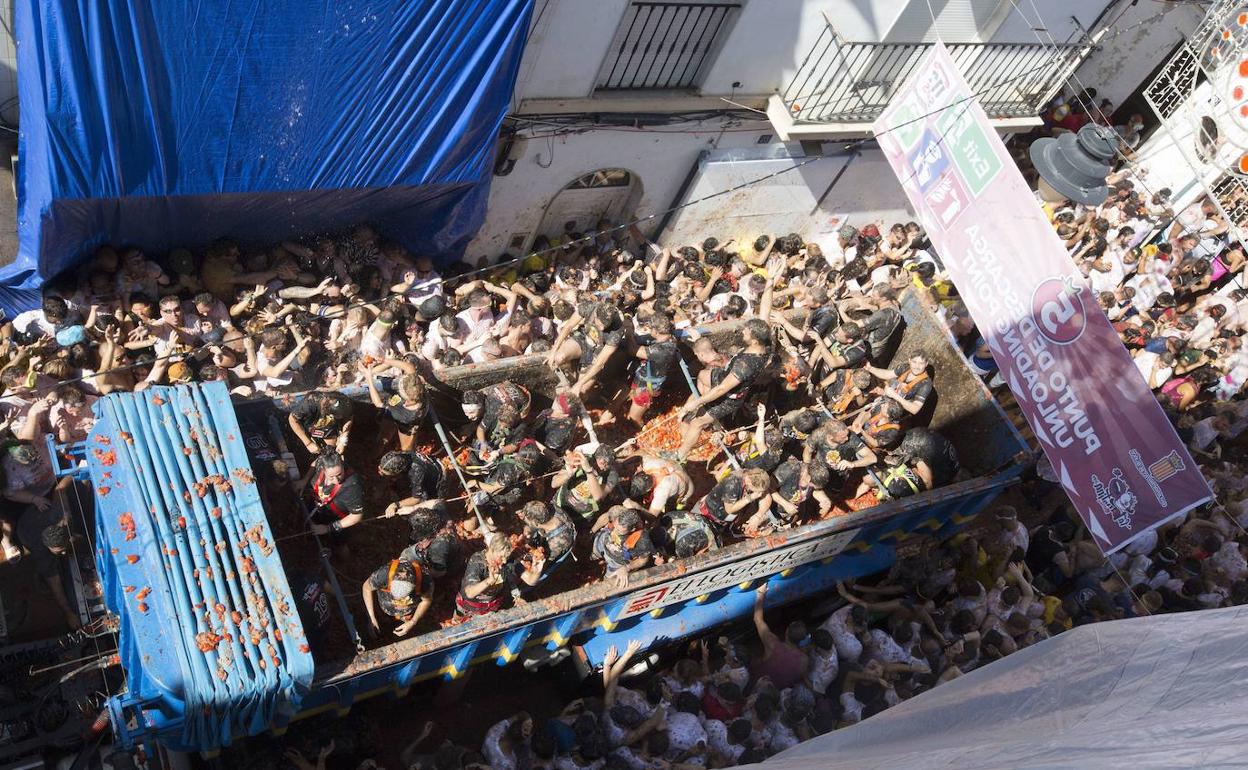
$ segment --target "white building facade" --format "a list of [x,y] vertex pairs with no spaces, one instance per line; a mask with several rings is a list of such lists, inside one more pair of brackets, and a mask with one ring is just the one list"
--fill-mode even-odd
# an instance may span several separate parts
[[472,261],[531,251],[539,236],[592,232],[601,220],[615,224],[642,218],[642,231],[668,245],[706,237],[751,238],[763,231],[796,231],[817,239],[830,237],[840,225],[912,218],[900,188],[871,138],[868,126],[933,40],[946,42],[1002,132],[1030,130],[1041,105],[1075,73],[1115,79],[1109,96],[1116,103],[1138,89],[1202,13],[1170,2],[1143,11],[1127,0],[929,0],[899,0],[538,0],[499,154],[486,221],[465,257]]

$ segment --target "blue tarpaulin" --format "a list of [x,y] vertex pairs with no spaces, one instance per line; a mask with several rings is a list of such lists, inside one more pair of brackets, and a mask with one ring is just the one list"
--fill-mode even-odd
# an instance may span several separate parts
[[253,477],[242,434],[227,391],[221,382],[201,386],[157,387],[137,393],[113,393],[101,399],[92,407],[98,420],[86,444],[86,458],[96,498],[97,561],[106,603],[120,620],[118,651],[127,676],[126,692],[109,700],[116,735],[126,744],[129,733],[157,732],[166,747],[184,751],[210,750],[260,732],[295,713],[312,679],[314,664]]
[[460,254],[483,220],[496,132],[510,101],[533,0],[270,0],[155,2],[144,0],[16,0],[16,24],[21,118],[18,174],[20,251],[16,262],[0,270],[0,307],[31,307],[39,286],[103,243],[134,244],[155,255],[176,246],[198,247],[226,234],[246,242],[265,242],[300,233],[331,232],[367,220],[411,249],[446,259]]

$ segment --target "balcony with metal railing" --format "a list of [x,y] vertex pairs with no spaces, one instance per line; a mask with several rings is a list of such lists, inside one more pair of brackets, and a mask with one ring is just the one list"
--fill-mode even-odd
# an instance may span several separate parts
[[[772,97],[768,112],[782,138],[817,138],[821,135],[868,132],[870,123],[882,113],[892,97],[927,54],[934,43],[884,43],[846,42],[828,25],[783,90]],[[990,118],[1002,124],[1024,126],[1035,124],[1041,108],[1054,96],[1092,48],[1091,43],[1042,44],[995,43],[945,43],[950,53]]]

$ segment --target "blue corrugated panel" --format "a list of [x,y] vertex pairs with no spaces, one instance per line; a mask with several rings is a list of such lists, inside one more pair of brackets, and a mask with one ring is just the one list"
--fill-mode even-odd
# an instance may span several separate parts
[[119,645],[129,691],[110,702],[116,728],[125,736],[127,719],[139,719],[141,733],[155,728],[168,748],[205,751],[266,729],[276,714],[296,712],[312,677],[314,665],[261,504],[233,408],[223,383],[200,386],[156,387],[137,393],[111,393],[94,406],[98,421],[87,442],[87,457],[97,503],[98,563],[108,605],[121,619]]
[[368,219],[412,249],[444,258],[459,255],[483,221],[497,131],[510,101],[534,0],[176,0],[15,0],[21,122],[18,177],[20,251],[17,260],[0,270],[0,307],[29,306],[40,285],[102,241],[130,244],[158,253],[175,246],[196,247],[224,234],[255,243],[307,232],[324,233]]

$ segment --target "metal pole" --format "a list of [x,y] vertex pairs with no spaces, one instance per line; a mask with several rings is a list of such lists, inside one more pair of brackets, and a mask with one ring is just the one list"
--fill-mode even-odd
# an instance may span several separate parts
[[489,539],[488,535],[495,531],[495,527],[483,516],[477,506],[467,480],[451,446],[445,430],[435,409],[430,405],[429,410],[436,432],[467,495],[467,502],[476,517],[488,544]]
[[[349,635],[356,647],[357,652],[363,652],[365,648],[354,622],[353,617],[347,605],[335,572],[328,558],[327,551],[320,538],[315,532],[311,532],[315,540],[319,559],[323,570],[330,584]],[[278,446],[279,452],[284,456],[289,455],[289,450],[276,418],[271,412],[268,416],[270,431]],[[311,516],[302,495],[302,490],[295,489],[288,475],[285,483],[294,493],[294,497],[306,526]]]

